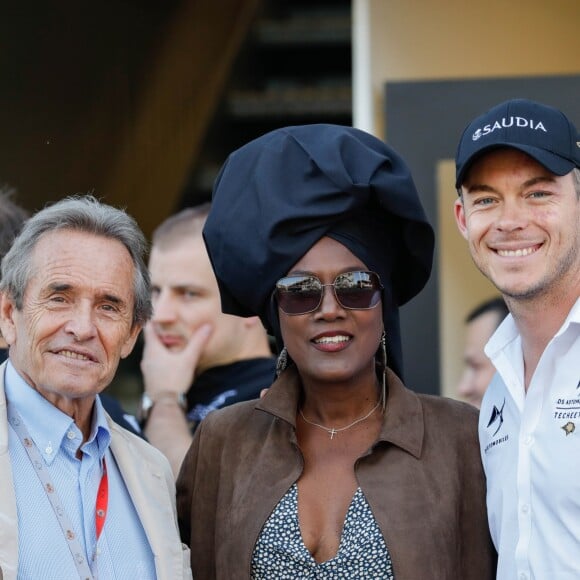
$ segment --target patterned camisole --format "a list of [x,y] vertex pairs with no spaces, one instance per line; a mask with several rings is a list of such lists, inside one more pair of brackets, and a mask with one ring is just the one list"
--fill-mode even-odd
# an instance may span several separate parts
[[298,486],[294,484],[280,501],[264,525],[253,552],[251,575],[252,580],[296,580],[300,579],[349,580],[394,580],[391,559],[383,537],[364,495],[360,487],[356,490],[346,515],[338,551],[335,557],[322,563],[317,563],[304,545],[300,531],[298,515]]

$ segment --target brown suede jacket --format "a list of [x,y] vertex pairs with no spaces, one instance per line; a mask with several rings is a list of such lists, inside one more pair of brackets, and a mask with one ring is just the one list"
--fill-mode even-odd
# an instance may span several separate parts
[[[383,535],[391,556],[396,580],[486,580],[495,578],[495,553],[488,532],[485,502],[485,485],[477,438],[477,410],[469,405],[440,397],[417,394],[405,388],[396,375],[389,371],[387,407],[378,441],[355,464],[356,477]],[[177,484],[177,505],[182,541],[191,547],[192,569],[196,580],[232,580],[249,578],[254,547],[263,525],[279,501],[301,474],[303,462],[295,434],[295,424],[301,386],[297,371],[292,366],[276,381],[263,399],[241,403],[213,412],[204,419],[185,458]]]

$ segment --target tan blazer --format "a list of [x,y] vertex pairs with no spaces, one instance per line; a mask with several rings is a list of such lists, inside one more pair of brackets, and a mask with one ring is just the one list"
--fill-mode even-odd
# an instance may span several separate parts
[[[192,578],[189,549],[180,542],[175,507],[175,486],[169,463],[161,453],[143,440],[119,426],[109,418],[109,426],[111,430],[111,449],[137,511],[154,555],[157,578],[161,580],[187,580]],[[5,362],[0,367],[0,580],[16,580],[18,568],[18,525],[16,503],[8,444],[8,428],[6,402],[4,388]]]

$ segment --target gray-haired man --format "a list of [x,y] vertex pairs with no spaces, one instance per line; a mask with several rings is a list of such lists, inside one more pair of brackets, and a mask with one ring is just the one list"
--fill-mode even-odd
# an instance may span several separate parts
[[68,198],[42,210],[29,219],[2,261],[0,327],[9,347],[9,359],[0,368],[0,567],[4,579],[29,578],[190,578],[189,553],[180,542],[176,524],[173,477],[167,461],[156,449],[113,423],[104,411],[98,395],[112,380],[120,359],[130,354],[141,328],[151,313],[149,279],[143,256],[146,241],[133,219],[124,212],[98,202],[91,196]]

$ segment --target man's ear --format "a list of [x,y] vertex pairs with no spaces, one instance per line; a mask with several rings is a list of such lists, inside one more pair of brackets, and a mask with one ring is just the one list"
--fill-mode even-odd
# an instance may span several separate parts
[[468,238],[468,230],[466,222],[464,205],[461,196],[455,200],[454,207],[454,214],[457,226],[459,230],[463,237],[467,240]]
[[4,339],[9,346],[14,343],[16,339],[16,333],[14,320],[13,318],[16,308],[13,301],[5,292],[0,295],[0,330]]
[[129,335],[122,347],[121,352],[121,358],[124,359],[131,353],[136,343],[138,336],[142,329],[142,325],[138,324],[134,324],[132,327]]
[[254,316],[250,317],[245,317],[244,320],[244,325],[248,328],[250,328],[256,326],[257,324],[261,325],[261,321],[259,317],[257,316]]

